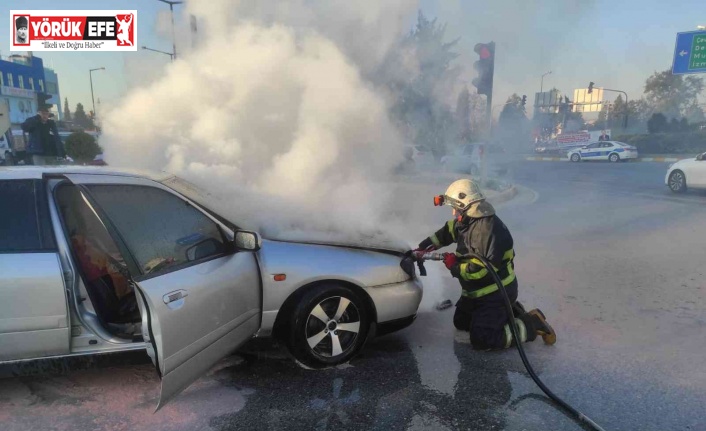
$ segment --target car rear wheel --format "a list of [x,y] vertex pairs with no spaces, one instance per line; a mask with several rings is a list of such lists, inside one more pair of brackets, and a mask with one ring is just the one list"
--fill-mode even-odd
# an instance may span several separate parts
[[570,156],[570,160],[573,162],[579,162],[581,160],[581,156],[577,153],[575,153]]
[[609,160],[611,162],[619,162],[620,160],[620,158],[618,154],[616,153],[612,153],[611,155],[610,153]]
[[289,333],[286,340],[287,347],[294,357],[305,365],[314,368],[322,368],[346,362],[359,352],[366,340],[370,326],[371,318],[365,302],[352,288],[336,285],[320,285],[303,295],[290,316]]
[[687,190],[685,174],[679,170],[675,170],[670,174],[669,178],[668,185],[671,191],[675,193],[681,193]]

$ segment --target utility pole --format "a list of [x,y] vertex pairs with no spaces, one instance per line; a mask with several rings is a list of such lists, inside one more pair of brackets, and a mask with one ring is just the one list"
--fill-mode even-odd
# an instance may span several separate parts
[[175,43],[175,30],[174,21],[173,6],[176,4],[181,4],[184,2],[182,1],[160,0],[157,0],[159,1],[168,4],[170,8],[171,19],[172,33],[173,44],[172,59],[175,60],[177,56],[176,46]]

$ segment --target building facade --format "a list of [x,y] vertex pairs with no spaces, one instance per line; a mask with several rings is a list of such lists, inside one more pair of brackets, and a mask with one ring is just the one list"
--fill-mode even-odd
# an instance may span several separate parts
[[30,117],[36,115],[37,109],[37,92],[46,92],[45,85],[45,73],[42,59],[28,55],[13,55],[6,58],[0,58],[0,103],[4,103],[8,106],[11,124],[20,124]]
[[52,97],[46,102],[53,105],[51,111],[55,113],[59,121],[63,121],[63,115],[62,102],[59,85],[58,76],[53,69],[45,67],[44,69],[45,83],[45,92]]

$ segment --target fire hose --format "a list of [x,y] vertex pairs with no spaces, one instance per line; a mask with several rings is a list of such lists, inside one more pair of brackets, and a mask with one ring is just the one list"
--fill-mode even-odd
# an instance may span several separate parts
[[[603,431],[605,430],[587,416],[576,409],[553,393],[539,378],[532,367],[526,355],[521,342],[514,342],[516,346],[527,372],[540,389],[557,405],[564,409],[575,420],[581,425],[585,424],[597,431]],[[467,255],[459,256],[460,259],[465,259],[474,258],[480,260],[494,280],[503,297],[508,315],[513,316],[512,304],[499,276],[491,263],[483,256],[471,252]],[[433,252],[422,254],[422,257],[415,259],[411,253],[406,259],[412,259],[416,261],[420,271],[420,275],[426,276],[426,271],[423,262],[426,260],[439,261],[443,261],[445,253]],[[509,318],[510,327],[514,340],[519,340],[519,331],[516,325],[515,319]]]

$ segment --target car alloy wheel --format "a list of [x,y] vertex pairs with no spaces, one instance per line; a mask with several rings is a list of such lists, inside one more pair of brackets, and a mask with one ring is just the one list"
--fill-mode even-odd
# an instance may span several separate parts
[[369,331],[370,321],[367,305],[353,289],[344,286],[320,285],[304,294],[293,311],[287,342],[289,350],[299,361],[308,366],[318,368],[339,364],[353,357],[362,347]]
[[675,193],[680,193],[686,191],[686,181],[685,176],[681,170],[675,170],[670,174],[668,184],[670,189]]
[[577,153],[573,153],[570,158],[572,162],[579,162],[581,159],[580,155]]
[[609,156],[609,160],[612,162],[619,162],[620,160],[620,158],[618,154],[616,153],[614,153]]

